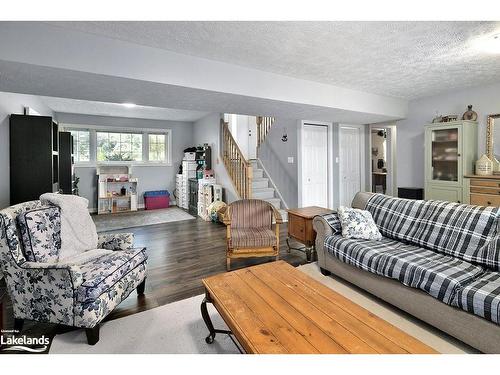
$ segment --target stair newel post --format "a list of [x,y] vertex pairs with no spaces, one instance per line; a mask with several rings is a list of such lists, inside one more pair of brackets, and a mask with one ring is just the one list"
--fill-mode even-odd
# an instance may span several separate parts
[[247,180],[247,199],[251,199],[252,197],[252,188],[253,172],[253,168],[251,163],[248,163],[246,168]]

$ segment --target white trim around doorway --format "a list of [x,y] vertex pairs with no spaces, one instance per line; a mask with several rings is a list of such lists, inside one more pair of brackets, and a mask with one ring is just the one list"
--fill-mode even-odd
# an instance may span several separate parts
[[328,157],[327,161],[328,165],[328,208],[332,208],[334,199],[334,193],[333,178],[334,174],[333,139],[333,123],[317,121],[308,121],[304,120],[299,122],[298,127],[297,148],[298,148],[297,152],[298,158],[297,162],[298,172],[298,206],[302,208],[303,196],[303,176],[302,172],[303,168],[302,161],[303,163],[302,153],[303,155],[302,141],[304,125],[310,125],[327,126],[328,130],[328,142],[327,146],[328,150]]
[[[366,190],[366,169],[367,171],[366,162],[366,125],[355,125],[340,123],[338,127],[339,147],[341,140],[341,128],[354,128],[359,129],[360,145],[360,185],[361,191]],[[340,174],[340,163],[342,162],[340,159],[340,149],[338,150],[339,158],[339,168],[338,189],[338,200],[340,206],[340,193],[342,186],[342,177]]]
[[368,191],[372,191],[372,181],[371,158],[372,143],[371,142],[371,131],[374,129],[386,129],[389,134],[387,141],[387,145],[390,149],[390,153],[391,157],[387,160],[388,177],[386,194],[396,197],[398,196],[397,179],[397,129],[395,124],[388,124],[369,124],[369,135],[367,141],[368,144],[367,151],[368,149],[367,160],[370,159],[366,169],[368,170]]

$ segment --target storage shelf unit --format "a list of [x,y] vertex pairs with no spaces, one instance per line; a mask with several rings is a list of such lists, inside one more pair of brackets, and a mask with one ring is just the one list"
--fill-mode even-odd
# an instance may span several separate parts
[[477,139],[478,127],[477,122],[464,120],[445,123],[437,123],[425,125],[425,199],[432,199],[463,203],[470,203],[467,182],[463,176],[473,173],[474,164],[477,159]]
[[[98,214],[103,214],[134,211],[137,211],[137,191],[138,179],[132,177],[131,172],[128,166],[101,166],[97,168],[98,182]],[[122,194],[122,189],[125,189],[125,194]]]
[[197,162],[194,160],[182,160],[182,174],[177,174],[176,177],[177,204],[177,206],[185,209],[189,209],[189,178],[196,178],[196,172]]
[[10,205],[32,200],[37,200],[41,194],[59,191],[59,174],[60,170],[59,159],[59,133],[58,124],[53,121],[52,117],[43,116],[18,115],[14,114],[10,116]]

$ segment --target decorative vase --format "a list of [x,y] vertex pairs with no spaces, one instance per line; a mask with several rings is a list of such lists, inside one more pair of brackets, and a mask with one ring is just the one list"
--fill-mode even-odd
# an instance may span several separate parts
[[475,166],[475,174],[478,175],[492,175],[493,171],[493,162],[487,157],[488,156],[484,154],[476,161]]
[[500,174],[500,163],[496,158],[495,156],[492,156],[492,172],[495,174]]
[[472,110],[472,105],[468,105],[468,110],[463,114],[462,119],[465,120],[469,120],[476,121],[478,116],[476,112]]

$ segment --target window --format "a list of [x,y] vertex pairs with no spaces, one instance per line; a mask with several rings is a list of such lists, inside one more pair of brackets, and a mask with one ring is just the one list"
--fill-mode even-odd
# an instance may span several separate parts
[[90,130],[70,130],[73,137],[74,152],[75,158],[75,163],[84,162],[90,162]]
[[74,142],[75,164],[79,164],[83,167],[109,163],[120,163],[127,162],[134,165],[147,165],[156,166],[171,165],[172,156],[171,153],[171,129],[150,128],[152,129],[125,127],[111,127],[91,125],[68,124],[60,125],[66,131],[70,131],[73,136]]
[[142,134],[107,132],[103,132],[97,131],[97,161],[142,161]]
[[166,139],[165,134],[149,134],[149,161],[160,162],[165,162]]

